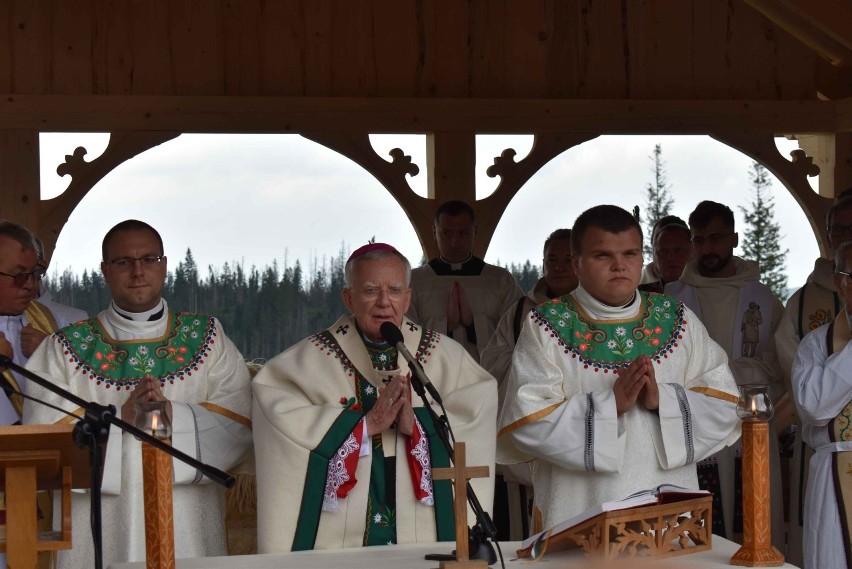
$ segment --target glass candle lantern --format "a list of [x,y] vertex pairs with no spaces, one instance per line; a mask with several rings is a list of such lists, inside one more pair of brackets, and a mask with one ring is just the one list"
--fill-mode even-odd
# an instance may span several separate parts
[[774,411],[771,399],[768,393],[768,384],[744,384],[739,387],[740,391],[737,407],[737,413],[740,419],[744,421],[768,421],[773,417]]
[[163,440],[170,439],[172,434],[172,427],[166,409],[167,401],[149,401],[136,404],[136,415],[135,426],[141,430],[151,435],[156,438]]

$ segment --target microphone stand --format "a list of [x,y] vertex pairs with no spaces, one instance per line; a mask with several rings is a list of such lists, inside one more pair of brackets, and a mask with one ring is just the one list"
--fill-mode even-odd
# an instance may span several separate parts
[[110,425],[114,425],[198,470],[213,481],[227,488],[231,488],[235,483],[234,477],[219,469],[205,464],[167,444],[117,417],[115,405],[103,405],[85,400],[13,362],[9,357],[0,355],[0,369],[7,369],[25,377],[40,386],[60,396],[85,410],[85,415],[76,425],[72,434],[75,444],[80,448],[89,448],[91,469],[91,525],[96,569],[103,569],[101,493],[102,457],[102,446],[106,444],[108,438]]
[[[470,559],[481,559],[486,561],[488,565],[496,563],[497,557],[493,547],[489,540],[496,541],[497,529],[489,514],[483,509],[469,480],[465,481],[467,498],[468,503],[473,511],[477,521],[469,533]],[[451,441],[454,437],[449,421],[445,413],[440,416],[436,413],[426,395],[424,386],[416,375],[413,362],[408,362],[411,370],[411,383],[414,390],[421,399],[427,412],[435,425],[438,435],[447,451],[451,461],[455,461],[453,445]],[[458,481],[456,481],[456,491],[459,491]]]

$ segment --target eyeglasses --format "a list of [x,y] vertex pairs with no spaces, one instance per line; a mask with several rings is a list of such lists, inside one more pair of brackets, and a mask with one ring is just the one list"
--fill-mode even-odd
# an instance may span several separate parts
[[375,287],[366,287],[357,291],[364,297],[371,300],[378,299],[383,293],[387,293],[390,298],[396,299],[402,297],[408,289],[403,287],[390,287],[386,289]]
[[137,258],[121,258],[108,261],[108,263],[120,269],[129,269],[135,266],[136,262],[141,262],[142,266],[146,268],[152,268],[160,264],[165,257],[166,256],[154,255],[150,255]]
[[29,272],[22,272],[15,275],[9,274],[4,272],[0,272],[0,275],[12,278],[13,285],[20,288],[26,285],[31,277],[36,282],[41,280],[45,274],[44,270],[40,268],[37,268]]
[[725,239],[734,233],[726,233],[724,234],[710,234],[707,238],[701,237],[694,237],[690,240],[693,245],[698,246],[702,246],[706,243],[713,245],[717,244],[721,242]]
[[848,235],[852,237],[852,225],[842,225],[838,224],[827,227],[830,235],[839,237]]

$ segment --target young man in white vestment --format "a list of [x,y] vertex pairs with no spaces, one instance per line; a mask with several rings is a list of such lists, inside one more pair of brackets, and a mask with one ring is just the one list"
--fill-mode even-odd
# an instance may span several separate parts
[[[542,267],[543,275],[526,295],[517,300],[514,306],[503,315],[496,330],[481,356],[481,364],[498,382],[498,398],[501,406],[505,396],[506,378],[511,366],[512,354],[523,324],[530,310],[535,306],[569,293],[577,286],[577,278],[573,270],[570,229],[557,229],[549,235],[544,244]],[[494,520],[498,530],[498,538],[509,540],[522,540],[529,536],[529,504],[533,491],[529,464],[499,466],[495,489]]]
[[[225,470],[239,463],[251,446],[251,396],[249,375],[244,360],[215,318],[206,315],[172,310],[161,296],[168,268],[161,237],[148,223],[129,219],[113,227],[104,238],[101,271],[113,297],[109,307],[93,318],[65,327],[43,341],[28,362],[27,368],[86,400],[115,405],[122,419],[133,424],[139,402],[164,401],[173,426],[172,446],[203,462]],[[102,501],[104,563],[145,560],[145,550],[141,446],[136,438],[111,426],[105,458]],[[225,489],[203,477],[195,469],[174,460],[175,553],[178,558],[223,555],[227,553],[224,526]],[[94,555],[90,531],[90,498],[88,493],[73,494],[73,550],[59,552],[59,569],[92,567]],[[70,416],[29,400],[24,407],[24,423],[50,423],[75,421]],[[51,392],[30,383],[30,394],[80,416],[82,410]]]
[[[730,367],[738,384],[757,383],[768,384],[771,400],[777,405],[786,392],[776,353],[774,335],[783,313],[783,305],[768,287],[760,282],[760,269],[757,262],[739,258],[733,254],[738,242],[733,211],[722,203],[703,201],[697,205],[688,218],[695,255],[694,261],[687,263],[680,280],[666,286],[665,292],[681,301],[697,315],[711,336],[727,353]],[[722,451],[698,467],[702,487],[721,495],[722,516],[714,510],[714,532],[736,541],[743,530],[741,524],[741,498],[736,495],[739,445]],[[781,552],[786,551],[780,454],[776,430],[773,421],[770,425],[770,455],[772,544]],[[720,526],[724,520],[724,533]]]
[[459,201],[448,201],[437,207],[433,231],[440,255],[412,271],[411,286],[413,292],[408,316],[414,321],[449,336],[464,346],[477,361],[495,331],[498,321],[523,293],[513,276],[504,269],[487,263],[472,254],[476,233],[476,221],[473,209],[466,203]]
[[[258,549],[262,553],[435,541],[451,541],[455,539],[450,482],[431,480],[432,468],[449,466],[448,455],[419,396],[414,396],[406,363],[396,345],[386,341],[380,327],[388,322],[400,329],[405,347],[418,361],[443,400],[456,440],[467,442],[467,464],[494,466],[497,384],[458,343],[405,317],[411,299],[409,262],[390,245],[373,242],[353,252],[345,266],[344,304],[352,312],[317,334],[306,339],[269,361],[254,378],[254,431],[258,492]],[[493,467],[491,477],[470,480],[484,508],[490,511],[493,489]]]
[[[792,394],[791,382],[793,361],[801,340],[811,331],[831,322],[841,310],[843,302],[835,287],[834,280],[835,269],[834,254],[841,244],[852,239],[852,188],[839,196],[827,213],[826,220],[828,238],[829,258],[816,258],[813,270],[807,278],[806,284],[796,291],[787,301],[782,318],[775,335],[778,358],[788,389]],[[804,509],[804,495],[809,460],[813,450],[803,443],[801,435],[802,423],[798,420],[790,473],[788,540],[786,558],[789,562],[798,565],[803,563],[802,537]]]
[[572,230],[573,265],[580,285],[569,294],[534,308],[527,318],[514,352],[506,398],[499,417],[498,463],[512,463],[534,460],[533,477],[535,492],[532,531],[548,528],[594,505],[666,483],[697,489],[695,462],[738,440],[740,424],[736,414],[737,389],[722,349],[710,339],[702,324],[689,309],[670,296],[637,291],[642,267],[642,229],[632,215],[619,207],[607,205],[592,208],[579,216]]
[[793,393],[802,425],[803,441],[816,451],[810,461],[805,498],[803,538],[805,569],[852,567],[852,536],[850,532],[852,512],[852,421],[852,313],[852,241],[847,241],[836,250],[834,282],[844,304],[842,311],[833,321],[807,334],[799,346],[793,366]]

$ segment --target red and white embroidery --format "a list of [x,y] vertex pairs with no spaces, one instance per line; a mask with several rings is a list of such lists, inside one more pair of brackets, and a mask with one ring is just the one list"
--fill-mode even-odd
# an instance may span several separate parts
[[409,449],[409,455],[413,460],[409,459],[411,473],[415,496],[422,504],[431,506],[434,505],[433,487],[431,475],[431,466],[428,439],[419,421],[415,416],[415,429],[411,437],[407,442]]
[[[329,462],[322,506],[323,511],[334,512],[339,511],[339,499],[345,498],[349,491],[358,482],[354,475],[359,456],[360,444],[353,432],[347,438]],[[360,422],[354,432],[360,432]]]

